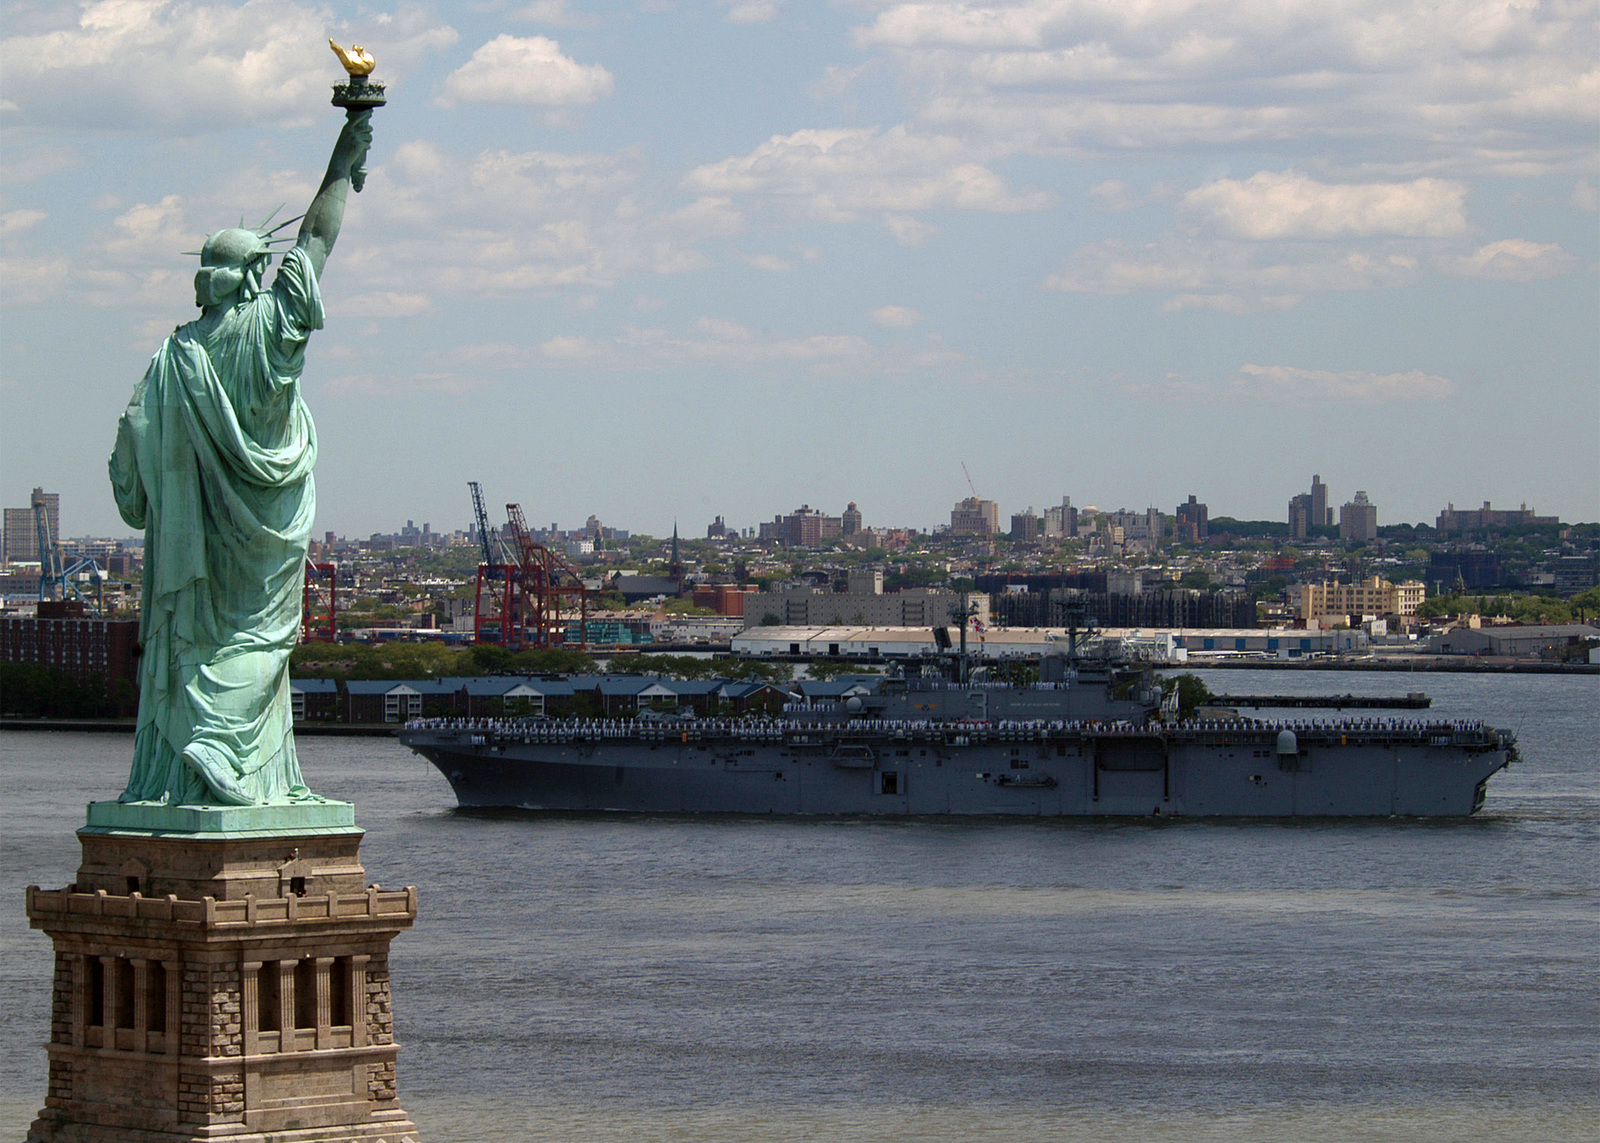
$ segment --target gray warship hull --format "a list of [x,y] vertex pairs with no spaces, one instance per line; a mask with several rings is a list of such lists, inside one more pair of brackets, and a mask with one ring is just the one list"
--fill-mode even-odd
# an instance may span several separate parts
[[516,807],[538,810],[805,815],[1228,816],[1467,816],[1482,808],[1487,780],[1516,757],[1512,735],[1477,724],[1382,721],[1162,725],[972,724],[884,720],[822,723],[752,720],[696,720],[685,723],[524,723],[411,724],[400,739],[442,771],[462,807]]

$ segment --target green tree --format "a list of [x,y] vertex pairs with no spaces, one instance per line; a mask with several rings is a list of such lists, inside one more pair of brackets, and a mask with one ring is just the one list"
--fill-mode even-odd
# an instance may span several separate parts
[[859,675],[878,674],[882,673],[875,668],[841,659],[821,659],[813,661],[806,666],[806,676],[819,681],[829,681],[844,675]]
[[1574,595],[1568,602],[1569,607],[1574,614],[1581,616],[1586,620],[1592,620],[1600,616],[1600,587],[1587,589]]
[[1461,597],[1454,595],[1441,595],[1424,601],[1417,606],[1416,615],[1420,618],[1438,618],[1462,614],[1463,601]]
[[1163,680],[1164,693],[1169,693],[1175,688],[1178,693],[1179,709],[1180,717],[1186,718],[1192,716],[1197,708],[1210,703],[1213,696],[1206,683],[1195,674],[1185,673]]
[[754,659],[737,658],[716,660],[717,669],[721,676],[735,680],[764,681],[778,683],[789,681],[793,676],[793,665],[788,663],[770,662]]
[[654,655],[636,653],[616,657],[611,664],[611,673],[633,675],[653,675],[688,680],[708,678],[714,674],[716,665],[713,661],[692,656]]

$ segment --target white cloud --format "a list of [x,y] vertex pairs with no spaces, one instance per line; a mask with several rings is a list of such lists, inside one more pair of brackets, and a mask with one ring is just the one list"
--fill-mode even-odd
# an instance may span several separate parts
[[1233,395],[1246,399],[1303,404],[1313,404],[1330,401],[1370,404],[1444,401],[1455,395],[1458,386],[1449,378],[1417,371],[1389,374],[1377,374],[1368,372],[1311,370],[1285,366],[1266,366],[1244,364],[1230,386]]
[[21,233],[34,227],[45,220],[48,216],[45,212],[31,209],[17,209],[0,213],[0,236],[7,236]]
[[807,89],[807,94],[817,101],[835,101],[844,99],[856,81],[864,75],[872,65],[868,63],[850,67],[839,65],[831,65],[824,69],[823,76]]
[[434,394],[460,397],[490,386],[495,380],[484,375],[442,372],[386,373],[364,372],[330,378],[322,387],[322,395],[352,398],[386,398],[404,395]]
[[1566,272],[1574,266],[1576,259],[1555,244],[1542,244],[1519,239],[1506,239],[1486,244],[1469,254],[1456,259],[1453,266],[1455,272],[1464,276],[1523,282],[1553,277]]
[[1047,289],[1113,295],[1152,290],[1198,295],[1258,293],[1260,305],[1273,306],[1272,298],[1331,290],[1355,290],[1408,285],[1418,278],[1420,259],[1403,247],[1371,250],[1330,249],[1323,246],[1288,243],[1266,245],[1226,240],[1201,240],[1169,235],[1157,242],[1134,246],[1111,240],[1076,250],[1065,269],[1045,280]]
[[1251,301],[1234,294],[1202,294],[1187,293],[1175,295],[1162,305],[1163,312],[1174,313],[1198,309],[1233,315],[1242,315],[1253,311],[1257,308]]
[[1402,183],[1326,184],[1292,172],[1260,172],[1245,180],[1219,179],[1190,191],[1180,199],[1179,210],[1198,217],[1227,234],[1250,239],[1320,238],[1386,235],[1418,237],[1442,237],[1462,233],[1468,227],[1463,203],[1467,187],[1458,182],[1428,178]]
[[810,216],[831,221],[850,221],[866,213],[888,212],[894,214],[940,209],[1012,212],[1044,209],[1053,199],[1041,191],[1013,192],[999,175],[969,158],[967,146],[956,137],[920,135],[901,125],[884,132],[874,128],[806,129],[770,139],[746,155],[698,167],[685,176],[684,186],[701,193],[720,195],[764,195]]
[[570,361],[597,358],[604,353],[603,345],[587,337],[568,335],[556,335],[539,346],[540,353],[546,358],[557,361]]
[[39,301],[47,301],[61,295],[73,273],[72,265],[64,255],[52,253],[44,256],[16,257],[0,257],[0,300],[13,307]]
[[415,316],[426,312],[433,306],[430,298],[427,294],[389,291],[363,293],[341,298],[336,297],[329,302],[329,312],[340,317],[361,318],[390,318]]
[[125,261],[164,261],[186,249],[198,249],[205,236],[186,224],[186,213],[183,199],[176,194],[164,196],[158,203],[138,203],[113,219],[113,230],[101,247],[103,252]]
[[752,343],[758,339],[754,331],[743,325],[726,319],[702,317],[695,321],[694,326],[696,331],[720,342],[733,342]]
[[883,223],[897,241],[906,246],[921,246],[934,234],[938,232],[938,227],[911,216],[899,214],[889,214],[884,216]]
[[1505,3],[1494,0],[1356,0],[1348,5],[1302,0],[1018,0],[1011,2],[889,3],[855,33],[859,48],[886,51],[902,68],[920,124],[986,141],[993,149],[1111,153],[1154,148],[1192,150],[1249,143],[1294,153],[1296,141],[1313,140],[1349,163],[1374,160],[1450,166],[1458,171],[1517,170],[1523,173],[1580,167],[1589,161],[1600,98],[1600,71],[1593,62],[1598,10],[1575,0]]
[[1302,294],[1259,294],[1248,297],[1232,294],[1185,294],[1175,294],[1161,305],[1162,312],[1175,313],[1191,310],[1204,310],[1236,316],[1265,312],[1285,311],[1299,305],[1303,298]]
[[729,8],[727,19],[734,23],[753,23],[768,22],[776,18],[779,8],[777,0],[722,0]]
[[1125,211],[1137,205],[1139,200],[1137,195],[1128,184],[1120,180],[1111,179],[1100,183],[1089,189],[1088,194],[1095,199],[1106,209],[1114,211]]
[[787,260],[772,254],[759,254],[748,257],[747,261],[754,268],[775,273],[789,272],[793,270],[793,264]]
[[[101,0],[77,6],[77,19],[50,30],[0,40],[0,64],[17,119],[31,125],[147,130],[231,127],[287,117],[298,118],[325,107],[330,83],[327,38],[345,36],[326,11],[282,0],[247,0],[242,4],[205,3],[192,0]],[[362,39],[379,60],[379,74],[393,78],[419,57],[456,39],[452,28],[431,23],[421,9],[404,9],[398,17],[377,24],[377,34]]]
[[446,107],[461,103],[505,104],[551,107],[571,107],[591,103],[614,92],[614,76],[601,65],[583,65],[563,54],[557,42],[541,35],[522,39],[504,33],[477,49],[469,61],[446,78],[440,100]]
[[1586,212],[1594,212],[1600,209],[1600,196],[1587,179],[1580,179],[1574,186],[1568,200],[1569,205],[1578,210]]
[[[576,365],[612,371],[652,371],[668,366],[774,374],[801,373],[816,376],[858,376],[865,372],[889,373],[926,373],[957,366],[970,370],[971,361],[931,339],[922,344],[892,343],[881,347],[865,338],[849,334],[776,334],[756,330],[731,319],[706,316],[695,320],[686,336],[655,327],[629,327],[613,338],[565,334],[552,336],[530,352],[513,349],[506,360],[496,362],[500,368],[559,367]],[[463,371],[452,353],[438,363],[454,371]]]
[[536,2],[528,5],[512,13],[512,17],[558,27],[578,28],[589,26],[597,22],[594,17],[573,11],[565,0],[536,0]]
[[635,150],[611,153],[487,150],[472,156],[457,155],[432,142],[417,141],[397,146],[388,161],[372,171],[363,207],[394,237],[382,244],[353,248],[351,261],[375,289],[411,294],[421,286],[434,295],[507,294],[528,291],[591,291],[609,287],[633,275],[682,273],[708,264],[700,244],[738,231],[742,220],[724,199],[703,198],[666,212],[639,197],[642,159]]
[[923,315],[914,309],[898,305],[886,305],[870,311],[868,316],[877,324],[886,328],[897,329],[909,329],[923,321]]
[[5,162],[0,165],[0,185],[17,185],[38,181],[81,165],[82,157],[77,152],[58,145],[44,145],[30,148],[18,148],[8,153]]

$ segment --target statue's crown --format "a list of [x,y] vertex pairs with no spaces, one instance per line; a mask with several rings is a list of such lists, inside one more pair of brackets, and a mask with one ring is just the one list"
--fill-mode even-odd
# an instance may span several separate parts
[[261,224],[254,228],[239,227],[220,230],[210,235],[200,250],[185,253],[199,255],[203,266],[223,265],[241,267],[270,254],[272,244],[291,241],[287,236],[279,237],[276,232],[300,220],[300,215],[268,228],[277,213],[276,209]]

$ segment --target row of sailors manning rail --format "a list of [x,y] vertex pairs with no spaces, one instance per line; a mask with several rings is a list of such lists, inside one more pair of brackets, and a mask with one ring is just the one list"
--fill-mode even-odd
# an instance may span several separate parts
[[[954,732],[1033,735],[1056,732],[1108,735],[1152,733],[1150,725],[1128,721],[1066,720],[1025,720],[959,721],[857,719],[844,724],[752,717],[743,719],[697,719],[674,722],[588,719],[559,720],[514,718],[417,718],[407,723],[407,729],[482,732],[523,739],[599,739],[653,737],[671,738],[692,730],[695,734],[744,738],[777,738],[788,732],[813,732],[824,728],[851,732]],[[1419,735],[1454,733],[1480,734],[1489,729],[1483,720],[1322,719],[1270,720],[1239,718],[1224,720],[1187,720],[1166,726],[1170,730],[1221,732],[1320,732]]]

